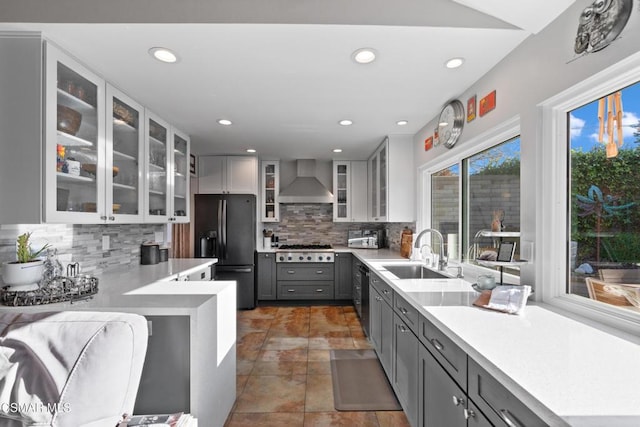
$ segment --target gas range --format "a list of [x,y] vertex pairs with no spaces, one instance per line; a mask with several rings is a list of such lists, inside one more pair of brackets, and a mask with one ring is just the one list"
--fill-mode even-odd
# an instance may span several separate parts
[[334,263],[334,252],[330,245],[310,245],[294,244],[292,245],[281,245],[277,251],[276,262],[293,263]]

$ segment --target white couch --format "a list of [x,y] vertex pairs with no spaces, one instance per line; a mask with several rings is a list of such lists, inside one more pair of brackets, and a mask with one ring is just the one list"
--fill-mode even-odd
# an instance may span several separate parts
[[40,426],[63,427],[114,427],[123,413],[132,413],[147,348],[147,323],[144,317],[133,314],[101,312],[78,312],[16,313],[0,313],[0,427]]

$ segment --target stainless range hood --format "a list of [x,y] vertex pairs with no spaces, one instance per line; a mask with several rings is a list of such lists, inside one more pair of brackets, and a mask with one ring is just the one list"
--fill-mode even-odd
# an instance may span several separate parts
[[292,183],[279,193],[279,203],[298,203],[302,204],[307,203],[333,203],[333,195],[316,177],[316,164],[315,160],[297,160],[296,164],[297,170],[297,175]]

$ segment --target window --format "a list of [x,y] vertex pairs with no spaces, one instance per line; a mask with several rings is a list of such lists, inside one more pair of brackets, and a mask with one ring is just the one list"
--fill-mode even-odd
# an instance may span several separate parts
[[[537,298],[553,306],[558,310],[586,317],[597,323],[636,335],[640,324],[640,310],[633,306],[622,306],[601,301],[589,294],[588,282],[601,281],[613,270],[634,270],[638,260],[634,254],[638,229],[633,227],[637,213],[635,203],[638,195],[632,187],[638,165],[627,162],[637,149],[631,125],[637,125],[639,112],[637,86],[640,79],[640,52],[629,57],[539,104],[540,117],[537,142],[540,160],[536,163],[536,258],[534,263]],[[613,131],[609,132],[608,111],[622,110],[622,121],[611,120]],[[618,155],[613,157],[614,147],[609,147],[610,157],[606,158],[610,133],[615,142],[623,141],[622,146],[617,146]],[[605,100],[603,112],[604,130],[601,139],[598,112],[603,96]],[[617,108],[615,93],[620,91],[622,108]],[[622,123],[622,138],[619,139],[617,123]],[[626,272],[614,271],[617,276],[629,277]],[[626,289],[618,295],[628,301]],[[617,293],[618,287],[614,285],[607,290]],[[609,108],[609,94],[614,94],[611,103],[613,108]],[[594,286],[594,292],[601,291],[606,284],[599,288]]]
[[[438,166],[426,167],[427,185],[428,214],[423,221],[426,226],[437,229],[443,234],[445,250],[451,260],[460,260],[474,263],[481,253],[497,255],[499,244],[506,241],[515,242],[519,248],[520,222],[520,137],[513,137],[518,128],[512,123],[507,123],[500,129],[495,130],[492,134],[479,137],[476,143],[470,142],[471,149],[459,153],[453,165],[451,159]],[[433,251],[438,251],[438,241],[432,237],[431,243]],[[516,268],[504,270],[508,273],[518,276],[520,271]],[[517,251],[515,258],[520,258]]]
[[620,90],[610,93],[572,110],[568,114],[569,130],[568,135],[569,187],[567,204],[569,208],[569,245],[567,292],[602,303],[640,312],[640,86],[639,82]]

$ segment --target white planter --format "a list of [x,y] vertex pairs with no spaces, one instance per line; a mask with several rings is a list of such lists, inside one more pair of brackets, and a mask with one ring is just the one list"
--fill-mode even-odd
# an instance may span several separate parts
[[2,270],[2,279],[5,285],[10,285],[10,291],[25,291],[38,289],[40,280],[41,280],[44,268],[44,260],[38,260],[26,263],[4,263]]

